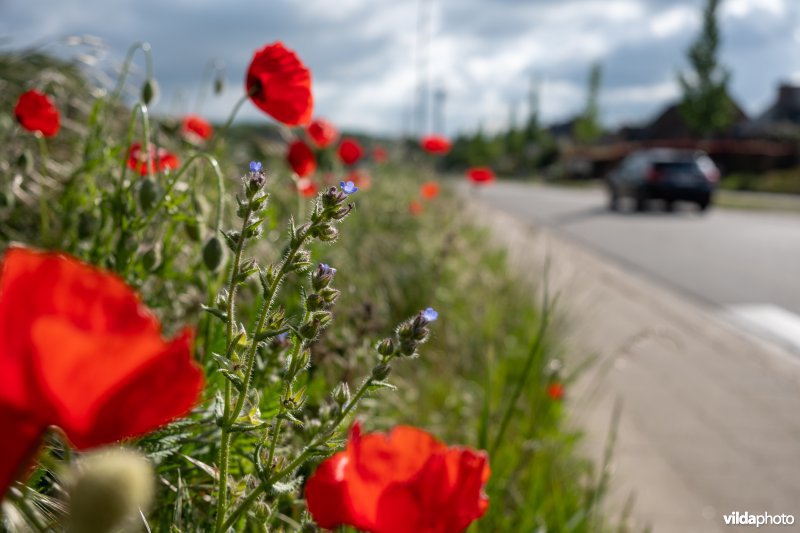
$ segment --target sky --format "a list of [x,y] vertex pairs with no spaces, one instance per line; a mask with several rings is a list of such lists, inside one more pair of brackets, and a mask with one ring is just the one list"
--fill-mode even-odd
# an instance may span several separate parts
[[[429,80],[428,87],[444,92],[443,128],[448,135],[476,130],[499,131],[528,117],[530,88],[537,87],[540,118],[547,123],[568,119],[585,106],[587,77],[591,63],[598,61],[604,66],[600,100],[601,120],[608,126],[646,122],[679,96],[676,74],[687,67],[685,51],[700,31],[702,0],[303,0],[225,0],[0,0],[0,46],[8,50],[47,42],[47,49],[71,58],[87,53],[87,48],[64,45],[64,36],[87,34],[99,37],[106,45],[95,69],[108,71],[120,63],[131,43],[147,40],[153,48],[156,76],[163,94],[153,111],[163,114],[197,112],[214,120],[223,120],[242,93],[243,76],[255,50],[278,39],[295,51],[312,71],[316,115],[326,117],[344,129],[391,135],[432,130],[433,120],[421,125],[413,113],[420,78]],[[800,80],[800,0],[723,0],[720,17],[722,39],[721,62],[731,70],[731,94],[749,114],[758,115],[773,101],[780,81]],[[201,109],[197,106],[206,68],[213,60],[224,64],[227,83],[223,95],[204,97]],[[249,103],[242,108],[237,120],[256,121],[267,119]],[[421,11],[427,21],[421,42],[417,32]]]

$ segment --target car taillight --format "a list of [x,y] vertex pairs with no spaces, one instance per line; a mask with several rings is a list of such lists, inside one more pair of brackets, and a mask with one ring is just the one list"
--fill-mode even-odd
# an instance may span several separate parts
[[663,173],[662,171],[655,168],[651,168],[648,173],[647,178],[648,182],[654,182],[659,181],[663,177]]

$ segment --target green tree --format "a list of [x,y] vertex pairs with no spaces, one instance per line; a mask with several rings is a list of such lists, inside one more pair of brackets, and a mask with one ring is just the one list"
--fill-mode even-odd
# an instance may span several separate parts
[[591,67],[589,75],[587,102],[583,113],[577,120],[573,128],[573,134],[577,141],[581,143],[589,143],[597,139],[602,134],[602,127],[599,120],[599,92],[602,79],[602,67],[600,63],[594,63]]
[[703,25],[701,33],[688,51],[688,57],[691,68],[688,72],[679,74],[678,79],[683,91],[683,99],[681,103],[681,111],[690,128],[697,133],[705,136],[723,130],[729,126],[733,120],[734,106],[728,94],[727,86],[730,78],[729,71],[719,64],[717,56],[720,43],[720,38],[717,17],[717,12],[722,0],[707,0],[703,15]]

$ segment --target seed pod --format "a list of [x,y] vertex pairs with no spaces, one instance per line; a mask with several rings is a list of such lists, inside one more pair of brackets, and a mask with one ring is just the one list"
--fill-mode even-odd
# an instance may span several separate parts
[[196,219],[191,219],[184,222],[184,230],[188,238],[194,242],[199,242],[201,237],[200,225]]
[[142,87],[141,95],[141,99],[144,104],[148,106],[152,103],[154,104],[158,99],[160,91],[157,82],[151,78],[146,80]]
[[154,246],[145,252],[142,257],[142,264],[145,269],[149,272],[153,272],[159,265],[160,261],[160,255],[158,251]]
[[139,201],[142,211],[147,212],[155,205],[158,196],[157,185],[153,180],[148,178],[142,181],[139,190]]
[[394,352],[394,341],[390,338],[385,338],[377,345],[377,350],[381,355],[386,356],[392,355]]
[[77,228],[78,238],[81,240],[87,239],[93,235],[97,229],[98,221],[94,214],[90,211],[84,211],[79,214]]
[[206,267],[212,272],[216,271],[222,262],[224,251],[222,244],[217,236],[215,235],[210,237],[204,246],[202,252],[203,261]]
[[378,381],[382,381],[387,378],[391,371],[391,367],[386,363],[382,363],[375,366],[372,371],[372,378]]

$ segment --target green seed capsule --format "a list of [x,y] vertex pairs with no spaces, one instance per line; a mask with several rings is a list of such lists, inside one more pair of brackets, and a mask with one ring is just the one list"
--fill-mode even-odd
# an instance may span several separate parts
[[149,105],[157,100],[159,95],[159,88],[157,82],[153,79],[147,79],[142,87],[141,96],[141,100],[145,105]]
[[217,270],[222,262],[224,252],[222,244],[216,236],[212,236],[205,244],[202,251],[203,261],[206,267],[212,272]]
[[142,209],[145,212],[149,211],[155,204],[158,196],[156,183],[150,179],[146,179],[141,182],[139,193],[139,202]]

